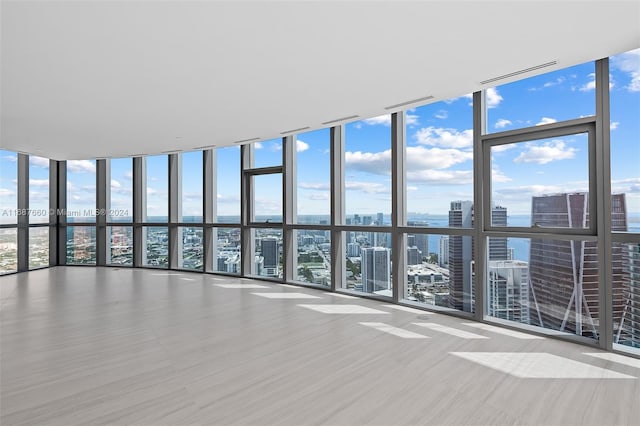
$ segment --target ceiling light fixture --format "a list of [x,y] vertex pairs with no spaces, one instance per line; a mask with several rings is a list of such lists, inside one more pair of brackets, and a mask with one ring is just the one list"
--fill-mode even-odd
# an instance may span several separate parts
[[515,76],[533,71],[543,68],[549,67],[557,64],[557,61],[552,61],[546,63],[534,66],[507,74],[486,80],[480,81],[480,84],[483,85],[497,81],[509,78]]
[[212,148],[217,146],[215,145],[204,145],[206,146],[202,146],[191,148],[195,150],[201,149]]
[[428,96],[408,101],[393,105],[385,107],[386,110],[389,110],[408,105],[425,101],[435,98],[431,95]]
[[326,125],[344,121],[353,119],[358,118],[359,118],[359,115],[351,115],[353,116],[349,116],[340,118],[322,123],[324,125]]
[[284,135],[290,133],[294,133],[309,129],[311,128],[308,126],[306,127],[304,127],[295,129],[282,132],[280,134]]

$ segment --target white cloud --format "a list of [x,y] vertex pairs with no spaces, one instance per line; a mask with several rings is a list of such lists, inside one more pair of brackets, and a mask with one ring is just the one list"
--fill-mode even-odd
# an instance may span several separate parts
[[96,173],[95,162],[88,160],[70,160],[66,162],[68,171],[76,173]]
[[48,187],[49,185],[49,180],[47,179],[29,179],[29,184],[30,186],[41,187]]
[[[448,99],[443,101],[447,104],[452,104],[452,103],[462,99],[472,100],[473,98],[473,94],[465,94],[465,95],[454,98]],[[470,105],[472,105],[472,103],[467,104]]]
[[630,178],[618,180],[612,180],[611,185],[612,183],[612,193],[635,193],[640,194],[640,177],[635,178]]
[[330,184],[328,183],[315,183],[301,182],[299,185],[300,188],[314,190],[320,190],[324,191],[330,189]]
[[303,152],[309,149],[309,144],[308,144],[301,140],[296,140],[296,148],[297,152]]
[[566,80],[564,77],[558,77],[555,81],[551,81],[544,84],[543,87],[549,87],[561,84],[562,83]]
[[132,180],[133,179],[133,175],[132,171],[127,171],[126,173],[125,171],[124,177],[129,180]]
[[373,182],[346,181],[345,184],[345,189],[352,191],[360,191],[369,194],[376,194],[389,193],[389,190],[384,184]]
[[527,145],[526,151],[522,152],[518,157],[514,159],[514,163],[527,163],[546,164],[550,162],[574,158],[577,148],[567,147],[564,141],[560,140],[555,140],[550,142],[546,142],[541,144],[529,143]]
[[407,191],[418,191],[419,188],[416,186],[407,186]]
[[407,147],[407,153],[406,164],[407,170],[412,172],[427,169],[445,169],[457,164],[463,163],[467,161],[472,161],[473,157],[473,153],[455,149],[427,148],[420,146],[415,147]]
[[262,143],[258,142],[255,142],[254,144],[254,148],[257,149],[262,149],[263,147]]
[[316,201],[320,201],[329,200],[329,192],[324,191],[326,192],[319,192],[310,194],[307,198],[307,199]]
[[[595,89],[596,85],[595,78],[595,73],[589,73],[588,76],[590,80],[586,83],[578,88],[579,91],[583,92],[587,92]],[[610,79],[609,87],[610,89],[614,87],[614,82]]]
[[553,118],[547,117],[542,117],[540,121],[534,125],[538,126],[557,122],[557,120]]
[[[421,146],[407,147],[407,179],[412,182],[427,183],[435,183],[448,185],[455,184],[467,184],[472,182],[473,175],[471,170],[467,171],[459,171],[443,170],[455,165],[473,160],[473,152],[458,149],[428,148]],[[348,169],[386,176],[390,175],[391,150],[376,153],[350,152],[345,153],[345,162]],[[347,189],[356,189],[369,193],[389,192],[384,185],[377,184],[353,182],[347,185]],[[301,183],[300,187],[305,189],[324,190],[329,189],[329,184]]]
[[496,88],[490,88],[486,90],[486,104],[487,108],[494,108],[498,106],[503,99],[501,95],[498,92]]
[[635,50],[611,57],[611,63],[612,67],[628,74],[630,80],[628,84],[625,88],[631,92],[636,92],[640,91],[640,49],[635,49]]
[[10,154],[2,157],[2,160],[5,160],[11,162],[17,162],[17,154]]
[[494,126],[497,129],[501,129],[512,124],[513,123],[509,120],[500,118],[502,119],[498,119]]
[[15,194],[15,192],[11,190],[4,188],[0,188],[0,196],[5,197],[14,196]]
[[590,79],[587,83],[581,86],[578,90],[584,92],[590,91],[595,89],[595,73],[590,73],[588,76]]
[[391,115],[389,114],[385,114],[387,115],[383,115],[363,120],[363,122],[369,125],[379,125],[390,126],[391,124]]
[[355,152],[345,152],[345,164],[347,170],[357,170],[375,174],[389,175],[391,167],[391,150],[386,150],[386,151],[374,153],[357,151]]
[[439,110],[434,116],[439,119],[444,119],[448,118],[448,112],[445,110]]
[[566,81],[566,78],[561,76],[554,80],[546,82],[542,86],[538,87],[533,87],[528,90],[530,91],[536,91],[543,90],[543,89],[559,85]]
[[122,185],[117,180],[113,179],[111,181],[111,187],[112,189],[115,188],[117,189],[122,187]]
[[48,169],[49,167],[49,159],[41,157],[34,156],[30,156],[29,159],[29,163],[34,166]]
[[264,198],[256,198],[255,201],[256,211],[263,213],[272,214],[277,214],[282,213],[282,205],[281,200],[268,199]]
[[492,169],[492,182],[502,183],[511,181],[512,179],[507,176],[500,170],[496,167]]
[[522,198],[530,200],[531,196],[547,195],[552,194],[566,192],[562,187],[553,185],[525,185],[515,187],[496,189],[495,193],[507,199],[518,199]]
[[517,147],[517,145],[515,144],[504,144],[502,145],[496,145],[491,147],[491,152],[494,153],[500,153]]
[[439,170],[420,170],[418,171],[407,171],[407,181],[414,183],[428,183],[446,185],[462,185],[471,184],[473,181],[473,170],[463,171]]
[[614,121],[610,122],[610,130],[616,130],[618,127],[620,123],[619,122],[615,122]]
[[277,142],[275,142],[270,145],[270,150],[273,152],[281,151],[282,149],[282,144]]
[[446,148],[458,148],[471,147],[473,143],[473,130],[469,129],[460,131],[456,129],[448,128],[438,128],[431,126],[421,129],[413,136],[420,144],[434,146],[438,146]]
[[405,117],[405,119],[406,125],[411,126],[417,125],[420,123],[418,122],[419,116],[417,115],[407,113]]

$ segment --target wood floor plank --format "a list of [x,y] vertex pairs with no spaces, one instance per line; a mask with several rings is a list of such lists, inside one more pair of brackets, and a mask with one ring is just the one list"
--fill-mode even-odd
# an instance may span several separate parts
[[[544,353],[609,370],[632,378],[640,375],[634,363],[607,356],[591,356],[597,350],[554,339],[523,340],[509,333],[487,333],[488,339],[466,339],[413,326],[421,310],[387,308],[376,301],[357,298],[328,297],[322,290],[295,288],[319,300],[270,299],[222,286],[261,285],[265,294],[291,294],[291,288],[258,280],[121,268],[58,267],[0,278],[0,424],[62,426],[87,425],[296,425],[410,425],[437,424],[442,425],[635,424],[640,417],[640,379],[523,379],[456,356],[451,353]],[[431,313],[428,320],[437,330],[465,330],[467,320]],[[418,331],[432,337],[423,339],[397,338]],[[396,334],[381,332],[360,324],[380,324]],[[353,315],[354,305],[361,313]]]

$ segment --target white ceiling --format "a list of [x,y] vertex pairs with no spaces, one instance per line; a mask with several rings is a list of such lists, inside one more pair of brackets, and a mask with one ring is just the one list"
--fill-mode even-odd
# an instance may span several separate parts
[[158,153],[169,150],[188,150],[207,145],[224,146],[243,139],[281,137],[281,132],[302,127],[321,128],[323,122],[354,115],[366,118],[390,112],[384,107],[432,95],[434,102],[482,89],[481,81],[554,60],[558,65],[536,72],[541,73],[640,47],[640,1],[555,1],[549,2],[505,1],[380,2],[166,1],[2,1],[1,18],[1,148],[61,159],[83,159]]

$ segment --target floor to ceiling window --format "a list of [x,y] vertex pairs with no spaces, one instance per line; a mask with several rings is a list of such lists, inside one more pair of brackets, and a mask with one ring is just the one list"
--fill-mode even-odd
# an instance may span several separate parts
[[[216,159],[214,167],[215,183],[212,187],[211,197],[213,207],[212,220],[215,225],[212,229],[211,239],[213,243],[211,270],[219,272],[233,274],[240,274],[242,257],[241,242],[241,230],[239,226],[241,219],[241,149],[237,146],[214,149]],[[224,226],[228,224],[234,224],[231,226]]]
[[126,266],[133,266],[133,162],[132,158],[109,159],[109,164],[106,181],[109,186],[109,191],[107,195],[106,214],[107,218],[106,237],[106,264]]
[[144,157],[146,171],[144,179],[146,193],[143,209],[144,213],[143,222],[148,225],[143,228],[142,249],[142,265],[146,266],[166,268],[169,266],[168,245],[169,231],[168,227],[169,215],[169,196],[168,155],[163,155]]
[[67,246],[66,260],[67,264],[96,264],[96,230],[95,226],[96,218],[96,160],[68,160],[67,165],[67,194],[66,219],[68,225],[66,229]]
[[[640,49],[613,57],[499,85],[479,92],[337,126],[243,145],[199,151],[106,160],[71,160],[59,164],[43,158],[0,150],[0,274],[44,267],[61,255],[69,265],[135,265],[252,276],[278,281],[324,287],[500,322],[529,327],[636,353],[640,344],[640,122],[640,86],[637,68]],[[66,170],[66,198],[66,222],[58,226],[51,209],[58,197],[51,197],[51,164]],[[66,253],[54,252],[64,244],[52,244],[58,236],[65,240]],[[29,220],[19,218],[21,205],[29,208]],[[405,168],[392,175],[399,163]],[[96,207],[106,202],[105,213]]]
[[[474,207],[473,198],[473,107],[471,94],[410,109],[405,114],[405,156],[406,160],[405,183],[407,211],[406,216],[406,226],[416,228],[416,232],[405,234],[406,249],[406,273],[404,277],[404,297],[407,301],[466,312],[473,312],[475,303],[472,268],[474,259],[473,230]],[[462,228],[462,234],[448,235],[445,228]]]
[[48,267],[50,263],[49,239],[50,227],[50,196],[49,192],[50,188],[50,160],[46,158],[34,156],[29,156],[29,224],[30,224],[28,237],[29,243],[29,269]]
[[18,190],[17,179],[17,170],[18,154],[10,151],[1,150],[0,153],[0,251],[0,274],[15,272],[18,270],[17,249],[17,231],[18,215],[17,194]]
[[488,238],[483,244],[487,253],[485,266],[486,312],[489,316],[597,340],[600,336],[600,263],[597,222],[592,219],[597,217],[596,132],[596,107],[594,62],[510,83],[486,91],[486,98],[489,135],[482,137],[484,163],[483,190],[485,237],[502,232],[501,237]]
[[640,119],[640,48],[610,58],[609,66],[610,88],[611,191],[613,195],[612,204],[611,229],[613,233],[611,255],[613,260],[618,260],[613,265],[610,279],[612,283],[613,343],[615,348],[630,350],[640,355]]

